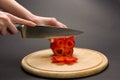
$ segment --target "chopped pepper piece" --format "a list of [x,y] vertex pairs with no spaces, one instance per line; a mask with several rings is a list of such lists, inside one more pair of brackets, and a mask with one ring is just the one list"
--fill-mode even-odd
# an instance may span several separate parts
[[53,42],[51,42],[50,46],[54,54],[51,60],[52,60],[53,63],[62,63],[60,62],[68,64],[72,64],[76,62],[77,62],[77,58],[73,57],[73,49],[75,45],[74,37],[72,36],[68,37],[62,38],[55,38],[54,37]]

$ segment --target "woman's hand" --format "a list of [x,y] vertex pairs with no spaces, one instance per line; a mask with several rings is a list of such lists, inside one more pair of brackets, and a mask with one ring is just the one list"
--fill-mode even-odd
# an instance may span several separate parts
[[[34,15],[31,15],[33,16],[28,19],[30,20],[37,24],[38,25],[47,26],[58,27],[63,28],[67,28],[67,26],[57,20],[56,18],[52,17],[42,17]],[[52,40],[54,39],[49,39],[50,42],[54,41]]]
[[[0,8],[5,11],[7,11],[5,12],[4,12],[0,11],[0,32],[3,36],[4,35],[7,33],[7,29],[8,29],[14,34],[18,33],[17,32],[17,30],[14,24],[16,23],[30,26],[41,25],[48,26],[52,26],[64,28],[67,28],[66,25],[63,24],[54,18],[52,17],[45,17],[37,16],[33,14],[28,10],[21,5],[17,2],[14,0],[1,0],[0,4]],[[7,12],[8,12],[9,13],[5,13]],[[6,5],[7,3],[7,7]]]
[[63,24],[56,19],[57,18],[51,17],[43,17],[34,15],[30,18],[32,19],[28,19],[30,20],[37,24],[38,25],[48,26],[52,26],[64,28],[67,28],[66,25]]
[[1,11],[0,12],[0,31],[1,35],[6,35],[7,33],[7,29],[9,29],[12,34],[15,34],[19,31],[15,28],[17,27],[13,24],[19,23],[17,24],[22,24],[31,26],[35,26],[36,24],[34,22],[23,19],[15,16],[9,13],[8,13]]

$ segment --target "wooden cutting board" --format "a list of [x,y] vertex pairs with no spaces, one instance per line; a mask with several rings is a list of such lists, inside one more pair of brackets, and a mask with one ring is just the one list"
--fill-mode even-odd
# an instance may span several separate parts
[[24,70],[32,74],[39,76],[50,78],[76,78],[88,76],[98,73],[102,71],[106,68],[108,64],[108,60],[106,56],[99,52],[94,50],[82,48],[74,48],[74,56],[78,58],[78,62],[71,65],[63,64],[65,65],[59,64],[51,63],[51,58],[53,54],[51,50],[52,49],[39,50],[41,51],[34,52],[28,55],[23,58],[21,64]]

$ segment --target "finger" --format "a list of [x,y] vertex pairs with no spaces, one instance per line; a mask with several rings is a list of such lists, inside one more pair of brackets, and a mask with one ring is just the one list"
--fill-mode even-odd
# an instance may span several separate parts
[[6,29],[7,28],[4,22],[2,21],[4,20],[0,20],[0,34],[2,35],[6,35],[7,32]]
[[17,23],[30,26],[36,26],[36,24],[34,22],[23,19],[19,18],[17,18],[16,23]]
[[67,28],[67,26],[58,21],[54,18],[50,18],[49,22],[48,23],[49,25],[59,27],[63,28]]
[[67,26],[60,22],[56,22],[58,23],[56,24],[62,28],[67,28]]
[[17,34],[18,32],[18,31],[15,25],[10,21],[9,20],[7,27],[8,25],[8,29],[9,29],[11,34]]
[[10,14],[7,14],[10,18],[13,23],[16,23],[25,25],[32,26],[36,26],[36,24],[34,22],[23,19]]
[[1,35],[3,35],[3,36],[7,34],[7,27],[6,26],[2,26],[1,31]]

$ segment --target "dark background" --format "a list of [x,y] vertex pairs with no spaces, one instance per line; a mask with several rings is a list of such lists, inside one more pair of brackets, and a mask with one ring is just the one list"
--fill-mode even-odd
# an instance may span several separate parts
[[[109,66],[106,70],[99,74],[93,76],[82,78],[78,78],[78,80],[116,80],[120,79],[120,62],[119,64],[120,58],[120,1],[116,0],[15,0],[17,1],[33,13],[37,15],[48,17],[54,17],[58,19],[61,22],[65,24],[70,28],[77,29],[84,31],[84,34],[76,36],[76,47],[87,48],[99,51],[103,53],[108,58],[109,62]],[[19,34],[13,36],[13,35],[8,34],[5,36],[0,36],[0,80],[38,80],[42,79],[43,80],[48,80],[45,78],[37,77],[29,74],[25,72],[21,69],[21,62],[22,58],[32,52],[40,50],[49,48],[49,41],[44,39],[22,39],[20,33],[17,33]]]

